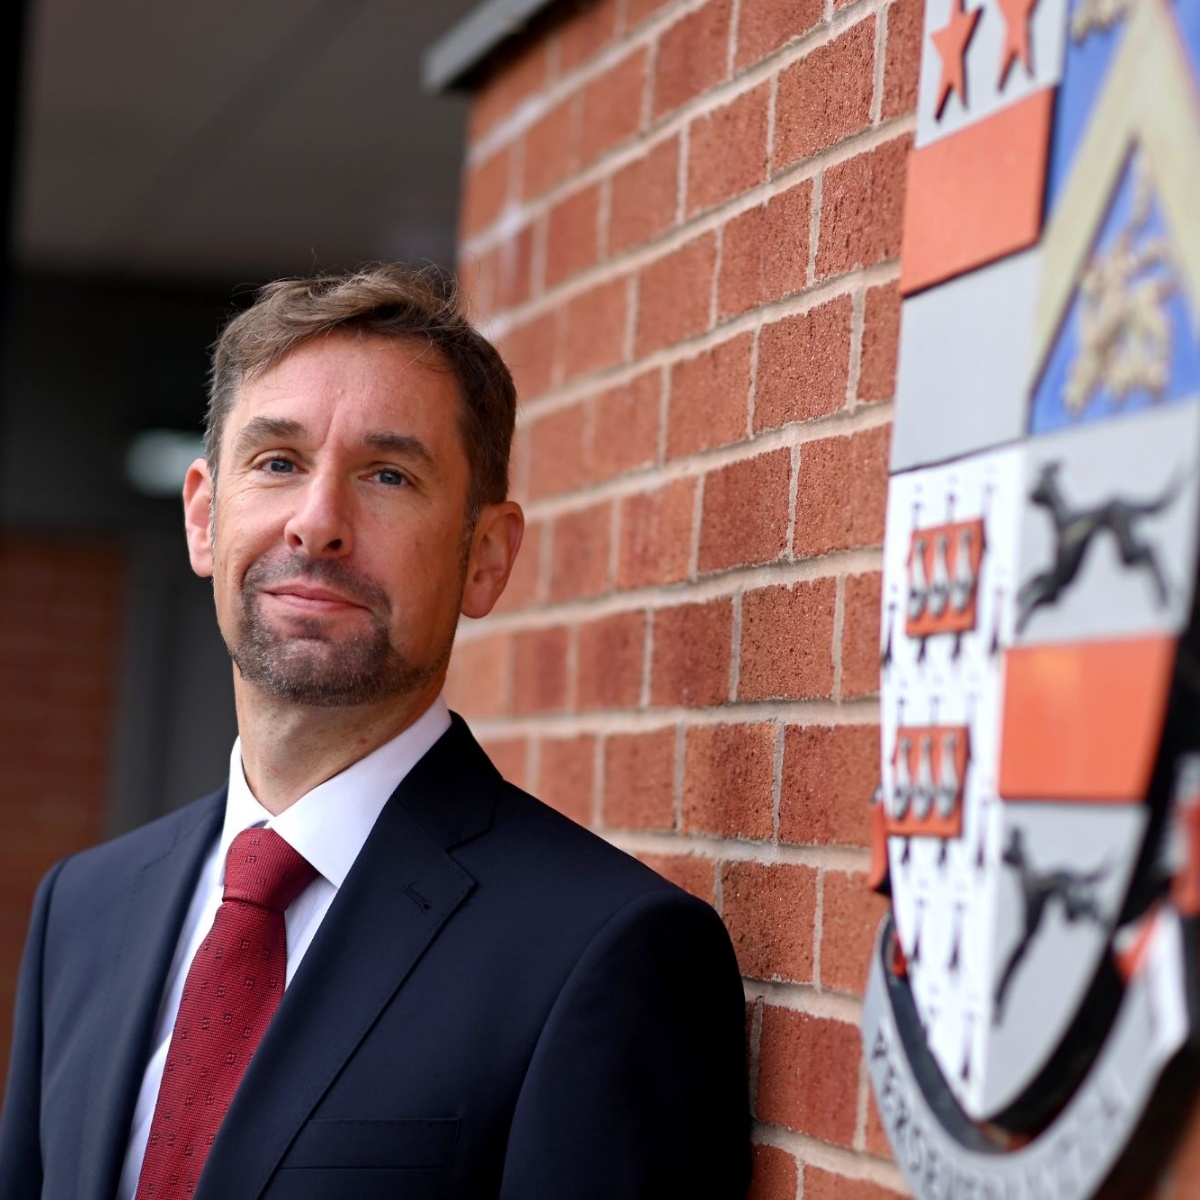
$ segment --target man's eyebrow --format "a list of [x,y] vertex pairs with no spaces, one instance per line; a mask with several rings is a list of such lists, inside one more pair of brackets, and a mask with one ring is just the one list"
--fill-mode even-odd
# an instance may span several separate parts
[[[306,434],[306,427],[300,422],[293,419],[259,416],[249,420],[238,433],[235,444],[238,449],[248,449],[268,442],[302,440]],[[368,432],[363,438],[363,443],[372,449],[386,453],[401,455],[418,460],[428,467],[435,465],[434,456],[425,443],[417,436],[386,430]]]
[[266,442],[299,440],[305,432],[304,426],[297,420],[259,416],[247,422],[239,432],[235,441],[235,448],[239,450],[251,448]]
[[370,432],[364,436],[364,443],[371,448],[385,453],[399,455],[419,460],[424,466],[431,467],[435,465],[434,455],[421,439],[413,435],[384,430]]

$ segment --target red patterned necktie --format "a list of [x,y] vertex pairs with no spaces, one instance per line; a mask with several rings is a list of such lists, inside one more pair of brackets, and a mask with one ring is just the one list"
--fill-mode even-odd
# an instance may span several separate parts
[[316,875],[316,870],[273,830],[253,827],[237,835],[228,852],[223,899],[210,930],[190,964],[168,1051],[135,1200],[167,1200],[192,1196],[214,1138],[247,1066],[282,995],[286,978],[285,910]]

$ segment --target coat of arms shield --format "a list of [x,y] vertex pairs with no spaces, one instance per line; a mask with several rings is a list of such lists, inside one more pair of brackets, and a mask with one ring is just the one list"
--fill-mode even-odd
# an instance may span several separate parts
[[864,1006],[864,1042],[879,1108],[902,1168],[918,1196],[1087,1197],[1124,1180],[1122,1154],[1172,1066],[1196,1038],[1194,951],[1200,905],[1200,613],[1196,607],[1200,483],[1200,3],[1190,0],[927,0],[916,143],[911,159],[901,270],[902,338],[884,559],[881,786],[873,810],[876,883],[892,897]]

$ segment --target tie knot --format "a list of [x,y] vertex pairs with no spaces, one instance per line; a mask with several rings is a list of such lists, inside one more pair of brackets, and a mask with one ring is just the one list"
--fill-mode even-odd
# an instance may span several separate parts
[[224,900],[237,900],[282,913],[317,874],[315,868],[274,831],[266,828],[250,828],[237,835],[230,846],[226,863]]

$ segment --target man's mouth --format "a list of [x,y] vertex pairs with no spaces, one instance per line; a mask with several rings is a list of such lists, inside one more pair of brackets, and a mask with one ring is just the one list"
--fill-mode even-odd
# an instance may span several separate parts
[[353,608],[360,609],[365,607],[361,602],[331,589],[295,582],[272,585],[262,590],[262,594],[269,596],[284,606],[306,614],[315,615],[342,611]]
[[250,567],[241,583],[245,603],[253,605],[256,601],[282,616],[322,618],[365,612],[377,623],[383,621],[390,607],[386,591],[374,581],[352,570],[344,563],[333,561],[314,562],[292,557],[260,560]]

